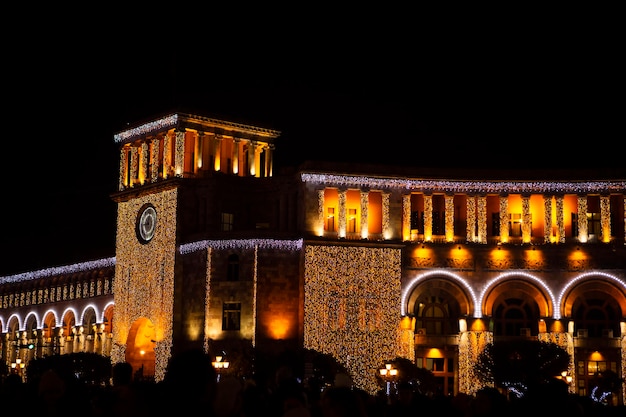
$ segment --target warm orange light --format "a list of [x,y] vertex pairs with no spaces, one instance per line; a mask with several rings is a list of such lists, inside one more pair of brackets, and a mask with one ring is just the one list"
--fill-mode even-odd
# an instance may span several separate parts
[[290,321],[286,319],[282,318],[274,318],[271,322],[269,328],[269,332],[272,338],[277,339],[285,339],[288,333],[290,325]]
[[429,349],[426,355],[426,357],[431,358],[443,358],[445,357],[440,349],[436,348],[432,348],[430,349]]

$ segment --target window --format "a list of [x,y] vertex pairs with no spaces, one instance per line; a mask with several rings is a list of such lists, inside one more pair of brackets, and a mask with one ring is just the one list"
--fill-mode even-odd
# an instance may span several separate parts
[[601,217],[600,213],[587,213],[588,230],[588,234],[598,237],[602,235],[601,226]]
[[521,213],[510,213],[509,216],[509,224],[510,236],[515,237],[521,237],[522,235],[522,217]]
[[221,216],[221,230],[224,231],[232,231],[233,229],[233,225],[234,215],[230,213],[222,213]]
[[223,311],[222,330],[240,330],[241,307],[241,303],[237,302],[224,302],[223,305]]
[[357,225],[356,213],[356,209],[348,209],[348,217],[347,232],[352,233],[353,233],[357,232],[357,228],[356,223]]
[[330,232],[334,232],[335,230],[335,215],[334,217],[335,210],[332,206],[327,209],[326,230],[326,231]]
[[239,258],[236,254],[232,254],[228,257],[227,274],[227,280],[230,281],[238,281],[239,279]]

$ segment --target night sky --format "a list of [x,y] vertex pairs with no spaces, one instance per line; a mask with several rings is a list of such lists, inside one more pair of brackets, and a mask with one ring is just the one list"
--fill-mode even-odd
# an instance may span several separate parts
[[172,21],[149,20],[140,25],[130,19],[96,24],[91,18],[28,26],[29,37],[20,36],[14,31],[5,39],[3,100],[5,104],[2,158],[11,175],[4,178],[2,253],[0,276],[114,255],[116,208],[109,195],[117,190],[118,152],[112,136],[130,124],[176,110],[279,130],[275,162],[278,167],[294,165],[309,159],[433,167],[449,165],[476,168],[511,167],[522,170],[573,167],[600,169],[605,160],[626,178],[623,103],[625,90],[622,37],[610,22],[557,21],[547,16],[533,20],[463,20],[417,18],[410,22],[372,19],[360,24],[339,19],[260,19],[253,24],[245,20],[193,19],[188,17]]

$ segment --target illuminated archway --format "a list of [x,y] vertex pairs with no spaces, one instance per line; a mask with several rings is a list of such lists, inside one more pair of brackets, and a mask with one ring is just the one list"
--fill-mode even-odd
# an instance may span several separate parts
[[125,360],[132,365],[134,373],[138,378],[153,378],[155,374],[155,354],[154,350],[155,342],[155,327],[152,321],[144,317],[141,317],[133,322],[128,335],[126,352],[125,356]]

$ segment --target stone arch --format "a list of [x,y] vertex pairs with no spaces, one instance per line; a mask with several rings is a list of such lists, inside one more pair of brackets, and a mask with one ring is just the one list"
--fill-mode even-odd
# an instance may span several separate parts
[[[576,300],[585,295],[589,292],[593,292],[604,297],[611,297],[618,305],[621,311],[623,319],[626,319],[626,289],[624,284],[612,279],[607,279],[600,274],[596,275],[588,275],[581,279],[575,280],[564,292],[561,299],[560,307],[563,317],[571,317],[574,304]],[[620,293],[622,296],[615,296]]]
[[125,361],[131,364],[136,378],[153,378],[155,374],[155,360],[156,358],[154,349],[156,336],[154,323],[149,319],[145,317],[140,317],[132,323],[128,336],[125,357]]
[[[489,289],[483,300],[483,311],[492,318],[490,327],[496,336],[524,336],[537,335],[539,331],[539,320],[550,316],[552,309],[551,297],[544,292],[542,287],[522,276],[512,276],[499,281]],[[524,330],[531,333],[524,333]]]
[[[430,334],[454,334],[459,332],[458,318],[471,314],[472,304],[468,295],[459,285],[448,277],[435,275],[422,281],[417,285],[413,287],[406,298],[408,315],[415,318],[415,332],[421,331]],[[433,310],[439,314],[432,314]]]
[[82,319],[85,337],[85,343],[84,350],[90,352],[95,352],[95,343],[97,336],[98,329],[97,326],[98,320],[96,312],[94,306],[88,305],[83,312],[83,319]]
[[552,298],[545,290],[542,286],[538,285],[534,281],[527,279],[522,275],[512,275],[499,280],[488,288],[482,300],[483,310],[485,315],[489,316],[493,315],[493,308],[502,299],[513,296],[523,298],[528,298],[534,300],[537,304],[540,317],[551,317],[553,309]]

